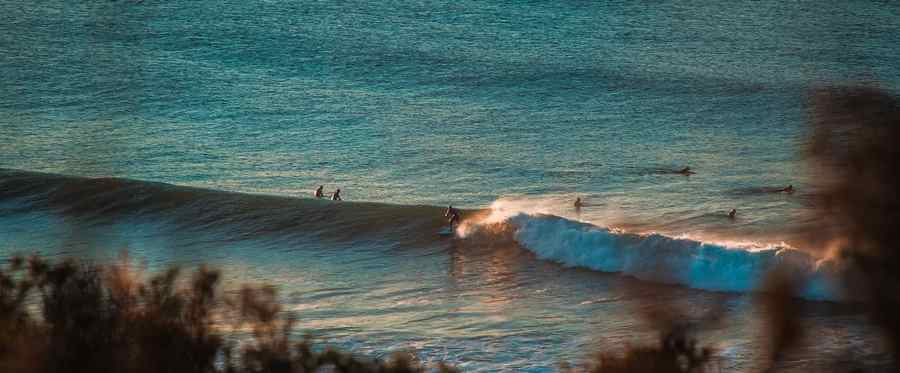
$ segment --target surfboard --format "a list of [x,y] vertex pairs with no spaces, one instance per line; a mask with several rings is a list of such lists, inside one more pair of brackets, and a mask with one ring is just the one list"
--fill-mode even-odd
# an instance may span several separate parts
[[450,236],[454,234],[455,233],[453,228],[451,227],[445,227],[438,231],[438,234],[441,236]]

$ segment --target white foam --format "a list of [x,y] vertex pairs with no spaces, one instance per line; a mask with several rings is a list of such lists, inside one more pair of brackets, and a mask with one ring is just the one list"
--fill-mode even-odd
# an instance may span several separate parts
[[483,224],[507,223],[512,226],[515,240],[540,258],[555,261],[568,266],[589,268],[597,271],[622,273],[644,280],[678,284],[704,290],[743,292],[758,290],[766,274],[774,268],[784,265],[805,284],[801,291],[801,297],[814,300],[837,300],[842,299],[837,281],[838,265],[832,259],[816,257],[807,252],[784,245],[765,246],[743,244],[736,246],[726,243],[711,243],[685,238],[675,238],[659,234],[631,234],[547,214],[540,206],[533,205],[524,212],[502,203],[494,206],[491,215],[478,224],[468,226],[459,234],[464,237]]

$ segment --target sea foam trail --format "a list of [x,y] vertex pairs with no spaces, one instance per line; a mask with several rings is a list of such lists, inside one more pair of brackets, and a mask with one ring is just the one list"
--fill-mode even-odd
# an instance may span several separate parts
[[[604,272],[621,273],[643,280],[683,285],[693,288],[716,291],[747,292],[759,290],[767,273],[778,266],[785,267],[802,282],[800,297],[812,300],[839,300],[844,299],[837,281],[839,264],[833,259],[815,257],[810,253],[784,245],[766,246],[728,245],[667,236],[660,234],[632,234],[539,212],[521,212],[499,207],[495,204],[492,213],[479,224],[508,224],[518,244],[533,252],[541,259],[550,260],[572,267],[582,267]],[[461,232],[462,237],[470,234],[477,226]]]

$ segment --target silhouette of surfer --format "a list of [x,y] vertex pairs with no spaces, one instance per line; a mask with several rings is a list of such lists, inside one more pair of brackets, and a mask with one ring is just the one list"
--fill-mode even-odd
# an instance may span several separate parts
[[732,209],[729,213],[728,216],[730,219],[734,220],[736,216],[736,209]]
[[576,210],[577,210],[581,209],[584,205],[584,204],[580,197],[577,197],[574,203],[574,206]]
[[322,185],[321,185],[315,190],[314,195],[317,198],[321,198],[324,196],[323,191],[324,186]]
[[676,173],[687,176],[690,175],[694,174],[696,172],[694,172],[687,166],[682,169],[676,172]]
[[459,210],[455,209],[451,204],[447,209],[444,215],[444,216],[448,218],[448,221],[451,226],[453,226],[459,223],[460,219],[460,215]]
[[336,189],[336,190],[332,195],[331,200],[334,201],[342,201],[341,194],[340,196],[341,191],[340,189]]
[[786,193],[791,194],[795,191],[793,185],[788,185],[787,187],[781,188],[774,188],[767,190],[767,192],[772,193]]

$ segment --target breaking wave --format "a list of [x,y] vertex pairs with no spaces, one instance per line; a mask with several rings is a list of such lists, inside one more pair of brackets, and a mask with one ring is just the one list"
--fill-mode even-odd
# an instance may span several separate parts
[[800,293],[803,298],[814,300],[839,300],[844,298],[837,280],[841,267],[836,259],[820,258],[808,252],[785,245],[756,245],[744,243],[716,243],[657,234],[636,234],[594,225],[544,213],[504,208],[503,203],[495,203],[489,216],[478,224],[461,230],[460,234],[464,236],[472,235],[481,226],[501,224],[508,225],[516,242],[542,259],[554,261],[570,267],[581,267],[604,272],[621,273],[643,280],[681,285],[704,290],[738,292],[751,292],[759,289],[767,273],[777,267],[785,267],[804,284]]

